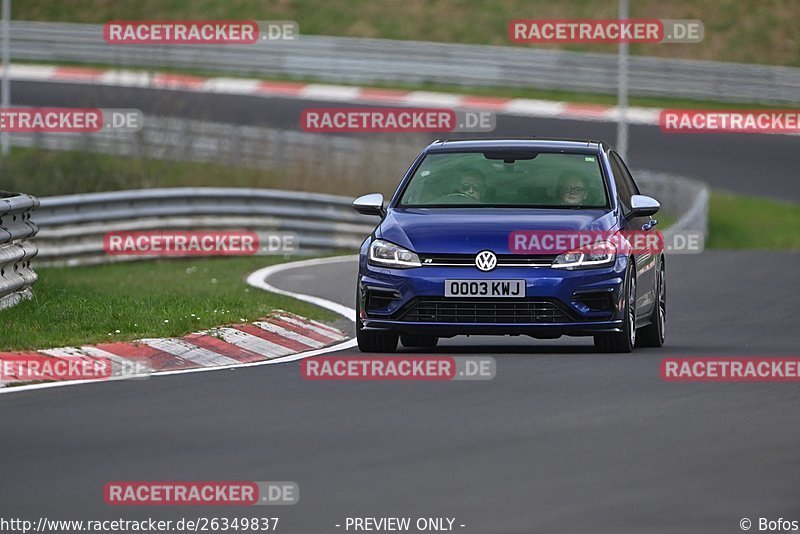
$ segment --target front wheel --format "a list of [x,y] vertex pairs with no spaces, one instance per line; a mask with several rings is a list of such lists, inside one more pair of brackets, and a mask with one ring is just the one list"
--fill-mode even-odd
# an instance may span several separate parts
[[635,308],[636,300],[636,283],[635,268],[632,262],[627,270],[625,289],[626,291],[624,300],[623,313],[624,320],[623,325],[622,332],[616,333],[599,334],[594,336],[594,345],[597,352],[614,353],[631,353],[636,343],[636,331],[635,324],[636,312]]

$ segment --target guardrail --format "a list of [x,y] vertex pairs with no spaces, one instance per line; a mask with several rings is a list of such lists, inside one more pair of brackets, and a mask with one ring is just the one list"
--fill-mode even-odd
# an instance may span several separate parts
[[360,216],[351,209],[351,198],[314,193],[242,188],[156,188],[150,189],[47,197],[43,197],[36,219],[41,228],[36,240],[39,250],[38,264],[71,266],[129,259],[145,259],[145,256],[106,256],[103,246],[103,236],[110,231],[126,231],[172,229],[177,230],[202,229],[225,230],[234,229],[254,231],[262,239],[277,233],[288,233],[297,235],[298,255],[357,248],[378,222]]
[[[116,132],[109,130],[88,134],[60,133],[15,133],[11,140],[13,145],[54,150],[89,151],[125,156],[217,164],[233,168],[266,169],[272,171],[270,186],[283,189],[305,189],[328,193],[356,193],[365,189],[387,193],[395,189],[397,177],[403,174],[419,152],[420,147],[427,145],[432,139],[427,134],[409,134],[401,136],[378,134],[366,137],[311,133],[262,127],[154,116],[148,117],[140,132]],[[236,186],[257,186],[257,183],[237,183]],[[134,188],[149,184],[130,184]]]
[[708,207],[710,192],[708,186],[702,182],[671,174],[649,171],[633,172],[637,183],[642,192],[659,200],[664,214],[676,215],[676,219],[663,233],[667,236],[679,232],[700,232],[705,239],[708,234]]
[[[135,133],[105,131],[90,135],[73,134],[19,133],[12,138],[13,145],[63,150],[88,150],[119,155],[183,161],[206,162],[240,167],[280,169],[289,181],[305,183],[318,190],[331,185],[319,179],[319,169],[325,169],[325,176],[336,176],[336,184],[327,191],[340,192],[376,191],[389,195],[394,189],[397,179],[429,140],[425,135],[394,138],[372,136],[368,139],[335,135],[326,135],[268,128],[160,117],[149,118],[142,131]],[[644,170],[635,173],[637,183],[662,202],[665,212],[671,215],[683,213],[687,206],[693,206],[692,217],[675,230],[705,231],[709,189],[701,182],[684,177]]]
[[31,268],[31,260],[37,253],[37,248],[29,239],[36,235],[38,227],[31,219],[31,213],[39,204],[39,200],[29,195],[0,191],[0,309],[15,305],[23,299],[32,297],[31,287],[37,279],[37,275]]
[[[291,130],[168,117],[148,116],[141,130],[137,132],[122,132],[110,130],[88,133],[19,132],[12,137],[12,145],[57,150],[85,150],[128,156],[184,161],[211,162],[242,167],[278,167],[322,153],[327,164],[350,161],[366,147],[363,138],[340,135],[324,135]],[[407,159],[412,161],[422,143],[430,142],[426,136],[407,136],[388,141],[386,136],[371,135],[371,151],[381,158],[388,156],[401,144],[413,148]]]
[[[176,230],[203,229],[223,230],[236,229],[254,231],[262,238],[279,233],[291,233],[297,235],[299,255],[358,248],[378,221],[358,214],[351,209],[352,198],[314,193],[244,188],[156,188],[149,189],[48,197],[43,197],[36,219],[41,229],[35,241],[40,249],[37,264],[72,266],[130,259],[145,259],[145,256],[107,256],[103,247],[103,236],[110,231]],[[665,212],[674,216],[676,221],[670,230],[697,231],[706,234],[707,189],[700,183],[674,176],[642,171],[636,173],[642,192],[660,197]]]
[[[11,56],[16,60],[92,63],[144,67],[174,67],[271,76],[308,77],[331,82],[354,83],[436,83],[467,86],[519,87],[615,94],[617,86],[617,57],[612,54],[584,53],[534,49],[523,47],[454,44],[302,35],[295,41],[272,42],[268,45],[182,46],[131,46],[109,45],[103,40],[102,25],[13,21],[11,28]],[[629,66],[630,95],[778,104],[800,103],[800,68],[631,56]]]

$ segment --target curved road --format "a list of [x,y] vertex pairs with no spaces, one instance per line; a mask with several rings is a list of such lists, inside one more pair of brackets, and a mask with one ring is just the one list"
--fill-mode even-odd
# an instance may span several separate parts
[[[796,169],[800,168],[800,137],[781,135],[718,134],[665,134],[656,126],[630,125],[629,164],[634,168],[662,171],[703,180],[715,188],[755,195],[800,201],[800,185],[797,180]],[[302,110],[307,107],[332,107],[351,106],[341,102],[308,101],[288,98],[269,98],[245,95],[227,95],[159,89],[132,88],[72,83],[16,81],[12,83],[12,93],[15,105],[44,106],[137,108],[147,114],[248,125],[298,130]],[[608,123],[498,115],[496,129],[490,136],[535,136],[603,139],[613,144],[616,138],[616,125]],[[431,135],[408,134],[420,139],[420,147],[437,138],[458,136],[451,134]]]
[[[299,363],[27,392],[0,397],[3,463],[0,496],[4,516],[83,519],[278,514],[287,533],[334,533],[347,516],[454,516],[462,532],[737,532],[740,517],[800,517],[797,392],[794,384],[668,384],[659,379],[659,361],[666,355],[721,354],[794,354],[798,343],[792,321],[800,301],[794,286],[796,269],[775,270],[775,265],[795,266],[800,254],[706,252],[700,256],[669,256],[670,296],[669,341],[663,349],[638,351],[632,355],[597,355],[585,341],[540,342],[523,338],[454,338],[435,351],[448,354],[488,354],[497,358],[498,376],[492,381],[433,383],[348,382],[332,383],[305,382],[300,378]],[[110,480],[294,480],[301,486],[299,505],[264,509],[117,509],[102,502],[102,485]],[[351,306],[354,262],[285,271],[268,280],[278,287],[317,295]]]

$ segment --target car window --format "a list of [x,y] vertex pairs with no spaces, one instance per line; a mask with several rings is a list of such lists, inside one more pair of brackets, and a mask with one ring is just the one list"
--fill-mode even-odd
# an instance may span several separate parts
[[428,154],[420,164],[406,186],[397,207],[550,207],[595,208],[609,206],[598,158],[594,155],[569,153],[501,152],[457,152]]
[[622,171],[623,178],[628,186],[632,194],[640,194],[639,190],[627,165],[619,154],[614,153],[614,154],[618,161],[620,167]]

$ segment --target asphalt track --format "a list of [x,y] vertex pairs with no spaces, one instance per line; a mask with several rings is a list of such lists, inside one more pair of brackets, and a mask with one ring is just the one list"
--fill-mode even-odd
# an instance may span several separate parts
[[[534,341],[527,338],[458,338],[447,340],[437,353],[493,355],[497,360],[497,378],[486,382],[408,383],[374,382],[323,383],[302,381],[297,363],[17,393],[0,397],[2,440],[1,516],[81,519],[196,516],[279,515],[287,533],[334,533],[347,516],[453,516],[463,532],[527,533],[541,531],[580,532],[736,532],[740,517],[800,518],[797,389],[793,384],[669,384],[659,378],[659,361],[666,355],[737,354],[796,355],[797,335],[792,323],[800,298],[793,289],[800,253],[716,252],[693,256],[669,256],[670,306],[668,345],[660,350],[640,350],[631,355],[599,355],[583,340]],[[111,480],[292,480],[300,483],[300,503],[291,507],[234,509],[230,508],[109,508],[102,501],[102,485]],[[285,271],[268,280],[279,288],[309,293],[352,306],[354,262]]]
[[[0,517],[68,519],[280,516],[284,533],[337,533],[346,516],[455,516],[458,531],[471,533],[590,532],[738,532],[741,517],[800,520],[800,420],[796,384],[669,384],[659,377],[659,361],[667,355],[797,355],[797,269],[800,253],[707,251],[699,256],[668,256],[669,296],[668,342],[661,350],[640,350],[630,355],[596,355],[586,340],[537,341],[526,338],[458,338],[446,341],[435,353],[493,355],[498,362],[494,381],[414,383],[364,382],[323,383],[302,381],[297,363],[0,395]],[[799,199],[795,176],[798,138],[771,136],[668,137],[650,127],[633,127],[632,144],[636,166],[692,175],[737,190]],[[293,480],[301,486],[299,505],[273,508],[109,508],[102,500],[102,485],[111,480]],[[340,264],[280,272],[269,280],[275,286],[352,305],[355,265]],[[46,88],[15,84],[16,104],[77,105],[87,87]],[[534,133],[521,126],[518,132],[613,138],[613,127],[601,124],[526,119]],[[239,102],[242,114],[252,118],[253,105],[291,117],[297,101],[272,99]],[[116,89],[103,88],[102,106],[126,105]],[[192,98],[215,98],[215,110],[228,98],[187,94],[186,110],[193,110]],[[145,110],[148,99],[145,91],[134,106]],[[682,150],[668,149],[663,143],[678,143]]]
[[[800,167],[800,137],[781,135],[717,134],[665,134],[656,126],[630,125],[629,161],[630,167],[667,172],[704,180],[715,188],[754,195],[800,201],[800,185],[797,180],[797,171]],[[207,94],[174,90],[131,88],[71,83],[17,81],[11,84],[14,105],[137,108],[147,114],[299,130],[301,111],[307,107],[351,106],[341,102],[308,101],[288,98],[267,98],[258,96]],[[616,125],[598,122],[497,115],[497,129],[490,136],[534,136],[602,139],[613,144],[616,139]],[[426,141],[449,136],[431,134]],[[421,136],[420,147],[424,146],[426,138]],[[352,134],[371,136],[375,134]]]

